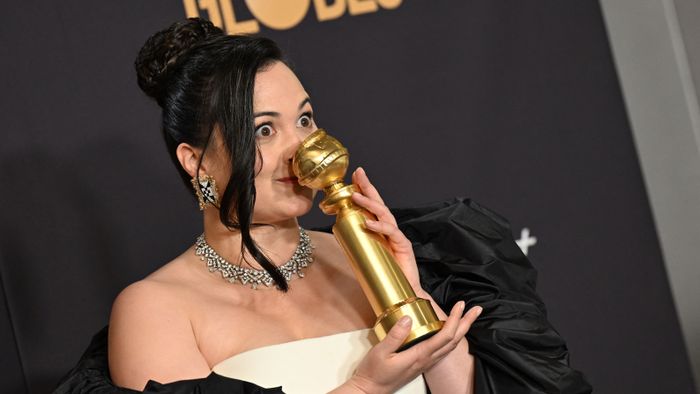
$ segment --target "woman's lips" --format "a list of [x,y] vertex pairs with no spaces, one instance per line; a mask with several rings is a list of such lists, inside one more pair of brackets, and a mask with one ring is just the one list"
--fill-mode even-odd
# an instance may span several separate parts
[[279,178],[276,180],[285,183],[296,183],[298,182],[298,178],[296,177],[287,177],[283,178]]

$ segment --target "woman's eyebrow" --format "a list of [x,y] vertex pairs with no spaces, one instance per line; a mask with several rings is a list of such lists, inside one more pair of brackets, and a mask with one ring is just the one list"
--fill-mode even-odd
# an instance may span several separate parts
[[[267,116],[277,117],[280,116],[279,112],[271,111],[266,111],[264,112],[260,112],[254,113],[254,117]],[[310,98],[306,97],[300,104],[298,108],[299,108],[300,111],[304,106],[306,103],[311,104]]]
[[303,106],[307,103],[311,104],[310,98],[308,97],[306,97],[300,104],[298,109],[301,110]]
[[265,111],[267,112],[262,112],[256,113],[255,112],[254,117],[267,116],[278,117],[280,114],[277,112],[269,111]]

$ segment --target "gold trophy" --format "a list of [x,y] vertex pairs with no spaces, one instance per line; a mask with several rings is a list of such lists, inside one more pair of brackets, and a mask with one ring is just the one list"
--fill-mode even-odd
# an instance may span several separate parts
[[403,316],[407,315],[412,318],[412,330],[399,350],[405,349],[422,340],[431,336],[440,330],[444,322],[440,321],[428,300],[417,297],[394,258],[388,241],[384,236],[364,228],[365,219],[377,220],[375,216],[352,202],[351,196],[355,189],[354,185],[344,185],[343,180],[349,164],[349,156],[346,148],[322,129],[318,129],[304,140],[294,156],[292,166],[300,184],[313,189],[323,189],[325,197],[320,204],[321,211],[329,215],[336,215],[336,222],[333,228],[333,233],[345,252],[362,289],[369,301],[377,318],[374,328],[374,332],[379,340],[383,339],[394,324]]

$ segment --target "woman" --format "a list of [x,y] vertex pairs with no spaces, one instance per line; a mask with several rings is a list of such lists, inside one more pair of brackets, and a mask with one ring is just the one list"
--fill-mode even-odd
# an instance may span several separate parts
[[[204,199],[204,238],[210,249],[227,261],[262,272],[283,264],[292,256],[301,239],[297,218],[312,209],[313,191],[298,184],[291,170],[291,160],[302,139],[317,129],[309,97],[272,42],[261,38],[226,36],[208,21],[193,20],[175,25],[146,42],[137,61],[140,86],[163,106],[164,132],[173,158],[187,183],[212,178],[219,191],[210,190],[211,200]],[[195,252],[195,246],[144,279],[126,288],[115,300],[110,322],[109,370],[116,385],[141,390],[149,380],[165,382],[206,377],[215,366],[231,356],[270,345],[364,329],[373,326],[375,317],[352,274],[341,248],[330,234],[307,231],[313,250],[314,263],[305,269],[305,279],[288,281],[278,275],[272,276],[280,290],[254,291],[248,286],[223,280],[219,273],[209,271]],[[393,354],[410,329],[406,326],[396,326],[388,338],[368,353],[348,382],[340,382],[337,392],[392,392],[424,372],[431,389],[462,387],[462,392],[468,392],[469,375],[452,371],[473,364],[464,336],[479,310],[476,306],[462,318],[463,304],[456,306],[441,333],[403,353]],[[421,289],[409,241],[397,230],[394,219],[361,169],[352,178],[364,193],[355,196],[355,202],[375,213],[380,220],[368,228],[388,235],[416,293],[431,298]],[[448,317],[435,305],[443,320]]]
[[[136,61],[139,86],[162,107],[164,137],[172,158],[185,183],[192,186],[203,212],[204,233],[188,250],[147,277],[123,290],[114,302],[109,329],[109,376],[88,374],[104,367],[85,367],[84,361],[59,386],[58,392],[85,391],[90,387],[115,386],[137,390],[219,392],[276,392],[259,388],[280,386],[286,392],[380,393],[426,393],[458,393],[468,393],[477,392],[586,392],[589,388],[578,373],[568,368],[566,346],[547,322],[526,263],[500,218],[473,203],[463,200],[414,211],[397,211],[399,224],[361,168],[352,173],[352,181],[359,189],[352,201],[375,214],[379,220],[366,222],[368,230],[387,235],[398,262],[417,295],[430,301],[445,325],[438,334],[402,352],[396,351],[410,329],[410,320],[395,325],[384,340],[371,347],[366,335],[376,319],[333,235],[300,229],[296,219],[310,210],[314,192],[299,185],[291,170],[291,160],[302,139],[316,129],[310,98],[272,41],[263,38],[227,35],[207,21],[194,18],[157,33],[146,42]],[[454,245],[484,245],[484,239],[452,243],[447,248],[434,238],[415,243],[423,234],[425,212],[469,209],[468,218],[484,218],[475,231],[462,234],[465,238],[493,230],[500,242],[478,252],[513,259],[516,268],[502,267],[500,277],[461,283],[459,275],[441,276],[436,272],[461,271],[448,265],[456,261],[450,250]],[[481,300],[491,307],[497,324],[485,323],[479,337],[473,337],[485,350],[482,361],[472,355],[465,336],[483,308],[474,305],[465,313],[465,301]],[[509,341],[524,326],[527,341],[536,337],[544,342],[514,351],[501,343],[491,330],[512,324],[515,329],[502,331]],[[514,303],[494,292],[510,293],[508,270],[524,269]],[[414,249],[427,261],[442,249],[448,258],[418,267]],[[334,357],[313,358],[319,348],[334,350],[341,349]],[[99,344],[93,346],[83,359],[94,359]],[[477,267],[472,278],[489,277],[491,272],[480,274]],[[98,382],[75,388],[77,380]],[[515,308],[527,308],[526,314],[514,315]],[[413,245],[399,227],[413,234]],[[422,255],[422,244],[429,245],[430,252]],[[535,318],[525,326],[521,324],[529,315]],[[480,256],[473,250],[464,253],[471,257]],[[275,359],[288,360],[276,367]]]

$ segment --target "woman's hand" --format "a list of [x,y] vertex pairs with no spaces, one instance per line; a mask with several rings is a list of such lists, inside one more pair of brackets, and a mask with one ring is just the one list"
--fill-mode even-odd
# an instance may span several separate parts
[[443,328],[435,335],[403,351],[396,352],[410,332],[411,322],[409,317],[404,317],[390,330],[385,338],[371,349],[359,364],[350,380],[334,392],[342,393],[347,392],[374,394],[392,393],[414,379],[437,363],[456,348],[480,313],[482,308],[478,307],[471,308],[462,318],[465,305],[464,301],[460,301],[453,308]]
[[371,184],[364,170],[360,166],[352,175],[352,181],[359,192],[353,194],[352,198],[355,203],[371,212],[377,217],[378,221],[368,220],[365,222],[366,228],[374,232],[385,235],[388,239],[397,262],[416,294],[420,296],[427,294],[422,288],[420,284],[417,266],[411,243],[398,227],[397,223],[393,215],[385,204],[375,187]]
[[[359,191],[352,196],[352,201],[374,214],[378,220],[366,220],[365,226],[369,230],[386,236],[398,264],[417,295],[430,301],[439,318],[447,322],[438,334],[400,353],[394,353],[398,348],[410,331],[409,327],[394,326],[385,339],[373,348],[360,365],[352,379],[345,385],[340,387],[338,393],[352,392],[377,393],[391,392],[424,372],[426,381],[433,393],[473,393],[474,363],[465,335],[482,310],[479,306],[472,307],[460,321],[459,317],[464,309],[464,301],[457,303],[448,316],[424,289],[420,284],[418,269],[411,242],[400,230],[395,219],[362,168],[358,168],[352,175],[352,180]],[[342,391],[345,387],[350,391]]]

